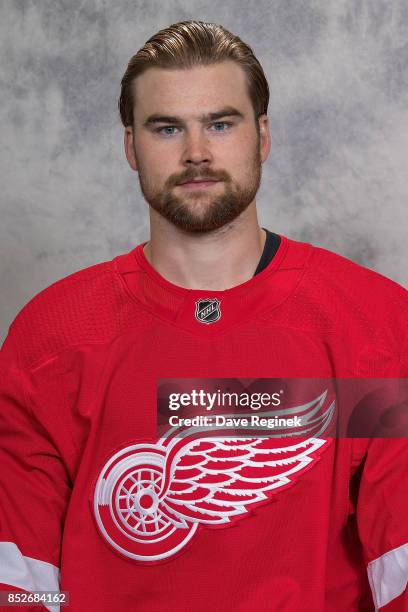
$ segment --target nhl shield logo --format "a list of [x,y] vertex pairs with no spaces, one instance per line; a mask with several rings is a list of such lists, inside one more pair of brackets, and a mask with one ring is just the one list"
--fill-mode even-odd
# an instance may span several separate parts
[[216,298],[207,298],[203,299],[199,299],[196,303],[195,317],[199,322],[209,324],[214,322],[220,319],[221,315],[220,305],[220,301]]

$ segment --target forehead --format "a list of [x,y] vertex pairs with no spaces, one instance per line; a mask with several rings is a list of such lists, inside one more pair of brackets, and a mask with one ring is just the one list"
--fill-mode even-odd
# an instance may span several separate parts
[[198,110],[202,112],[209,111],[228,105],[233,106],[245,112],[251,108],[251,101],[247,90],[246,75],[242,67],[233,61],[229,60],[206,66],[196,66],[186,69],[165,69],[153,67],[148,69],[134,80],[133,87],[135,106],[135,119],[143,120],[148,114],[163,112],[187,116],[194,115]]

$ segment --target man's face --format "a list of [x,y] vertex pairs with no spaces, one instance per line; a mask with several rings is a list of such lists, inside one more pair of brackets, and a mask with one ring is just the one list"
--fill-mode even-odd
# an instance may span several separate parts
[[[128,161],[132,168],[138,171],[141,190],[149,205],[177,227],[188,232],[207,232],[217,229],[234,220],[253,202],[261,181],[261,165],[270,151],[270,138],[266,115],[260,119],[261,136],[258,136],[252,106],[247,91],[244,70],[232,60],[208,66],[198,66],[188,69],[168,69],[150,68],[135,80],[135,108],[133,131],[130,126],[125,129],[125,148]],[[199,179],[208,181],[204,184],[181,184]]]

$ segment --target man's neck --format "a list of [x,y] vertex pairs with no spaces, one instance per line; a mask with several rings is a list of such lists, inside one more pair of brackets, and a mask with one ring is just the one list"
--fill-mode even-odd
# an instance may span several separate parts
[[151,210],[151,238],[144,248],[144,253],[148,261],[158,273],[170,282],[181,287],[193,289],[223,290],[239,285],[253,277],[265,244],[266,233],[258,224],[255,205],[252,210],[245,211],[246,215],[241,215],[239,219],[217,231],[199,235],[183,233],[162,218],[154,218],[159,214]]

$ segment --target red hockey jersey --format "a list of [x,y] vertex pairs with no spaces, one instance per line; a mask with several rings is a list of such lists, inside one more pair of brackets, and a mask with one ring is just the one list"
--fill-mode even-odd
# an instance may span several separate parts
[[[388,612],[408,610],[406,587],[408,572],[408,441],[404,439],[339,439],[311,438],[285,447],[300,469],[290,470],[265,439],[210,442],[199,438],[177,448],[169,437],[157,438],[157,383],[158,379],[408,377],[408,292],[394,282],[329,251],[282,236],[279,248],[269,266],[246,282],[225,291],[188,290],[172,284],[155,271],[144,256],[142,243],[130,252],[68,276],[36,295],[17,315],[0,352],[0,580],[2,590],[69,592],[69,610],[108,612],[114,610],[198,612],[217,611],[319,612],[384,610]],[[258,460],[270,470],[265,479],[254,479],[250,468]]]

